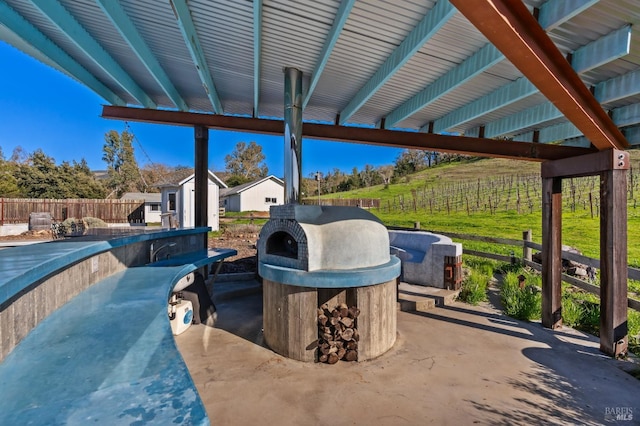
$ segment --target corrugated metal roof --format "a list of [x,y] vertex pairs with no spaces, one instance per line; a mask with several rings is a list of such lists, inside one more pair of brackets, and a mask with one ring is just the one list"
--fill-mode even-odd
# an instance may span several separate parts
[[[173,6],[185,2],[195,26],[195,34],[224,110],[224,114],[254,116],[254,99],[258,96],[258,117],[283,118],[284,67],[295,67],[303,71],[306,91],[341,4],[339,0],[262,0],[260,67],[260,94],[254,94],[254,27],[254,6],[258,0],[176,0],[160,2],[155,0],[119,0],[120,5],[190,110],[211,113],[214,109],[196,67]],[[518,120],[518,114],[539,114],[535,107],[546,101],[538,94],[498,102],[490,98],[523,75],[506,58],[477,72],[469,78],[444,85],[443,81],[488,43],[487,39],[458,11],[440,23],[436,31],[375,90],[366,94],[364,102],[346,119],[347,123],[362,126],[379,126],[389,115],[435,83],[434,96],[391,126],[413,131],[428,128],[430,123],[454,123],[438,131],[476,134],[478,127],[499,128],[499,120],[525,123],[518,129],[494,136],[511,137],[546,128],[567,120],[556,116],[541,117],[534,123]],[[381,67],[427,15],[435,10],[438,1],[416,1],[358,0],[353,5],[304,112],[303,120],[333,123]],[[136,86],[161,109],[178,108],[95,0],[58,0],[66,11],[86,32],[87,36],[64,32],[65,22],[39,9],[40,0],[4,0],[7,6],[30,24],[32,34],[43,35],[117,96],[131,106],[141,106],[140,100],[108,70],[109,66],[120,67]],[[615,117],[617,108],[640,104],[640,34],[636,29],[640,23],[640,3],[636,0],[605,0],[583,3],[589,6],[575,14],[567,14],[561,1],[525,0],[525,5],[537,16],[539,8],[548,16],[557,16],[547,33],[562,53],[569,56],[615,31],[631,24],[628,53],[607,59],[607,47],[591,51],[606,58],[600,65],[579,75],[588,87],[615,87],[616,99],[598,99]],[[17,34],[12,20],[0,17],[0,38],[42,61],[72,75],[72,71],[56,61],[47,49],[35,46],[30,38]],[[112,63],[101,62],[95,51],[84,51],[73,38],[90,38],[106,52]],[[640,118],[625,112],[624,129],[631,135],[639,135]],[[461,115],[462,108],[479,105],[470,118],[456,122],[444,118]]]

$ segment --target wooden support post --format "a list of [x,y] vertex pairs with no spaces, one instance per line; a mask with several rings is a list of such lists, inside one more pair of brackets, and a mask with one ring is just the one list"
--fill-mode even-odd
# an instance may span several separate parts
[[626,170],[609,170],[601,174],[600,190],[601,208],[600,226],[601,230],[600,247],[600,295],[601,301],[600,324],[600,350],[609,355],[617,357],[626,355],[628,347],[627,300],[627,281],[628,277],[627,262],[627,241]]
[[208,226],[208,128],[203,126],[195,126],[195,191],[195,214],[194,227],[204,227]]
[[532,241],[532,231],[530,230],[525,230],[527,231],[523,231],[523,259],[528,261],[532,261],[532,250],[531,248],[526,246],[526,243]]
[[561,257],[562,241],[561,237],[562,219],[562,180],[558,178],[543,178],[542,234],[542,323],[544,327],[555,329],[562,325],[561,287],[562,261]]

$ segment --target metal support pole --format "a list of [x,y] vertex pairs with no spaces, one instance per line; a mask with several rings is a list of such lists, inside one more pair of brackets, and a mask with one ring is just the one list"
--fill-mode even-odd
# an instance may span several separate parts
[[195,204],[195,214],[194,227],[208,227],[208,128],[203,126],[195,126]]
[[562,280],[562,245],[561,241],[562,217],[562,178],[543,178],[542,213],[542,326],[553,329],[562,326],[561,284]]
[[284,159],[285,203],[298,203],[301,198],[301,182],[302,170],[301,166],[302,142],[302,72],[295,68],[284,68],[285,80],[284,139],[285,144]]
[[627,302],[627,281],[628,277],[627,260],[627,216],[626,193],[627,183],[626,170],[610,170],[601,174],[600,185],[601,212],[600,221],[601,234],[600,241],[600,296],[601,300],[600,323],[600,350],[609,355],[617,357],[626,355],[628,348]]

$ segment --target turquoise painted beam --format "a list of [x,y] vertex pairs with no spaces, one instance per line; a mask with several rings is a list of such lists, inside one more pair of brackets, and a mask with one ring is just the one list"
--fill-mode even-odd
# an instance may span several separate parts
[[[583,73],[602,65],[620,58],[621,52],[628,52],[629,42],[626,30],[626,26],[577,49],[573,56],[579,59],[572,62],[572,68]],[[508,135],[517,130],[512,127],[517,123],[523,124],[521,128],[535,126],[551,120],[557,119],[558,112],[549,101],[541,106],[528,109],[485,125],[485,137],[494,137]],[[599,97],[596,92],[595,97],[601,104],[608,101]],[[546,117],[543,110],[550,114]],[[538,92],[537,88],[532,94]],[[434,122],[434,132],[436,127]]]
[[199,41],[199,38],[188,7],[185,0],[170,0],[186,45],[189,51],[208,97],[216,114],[223,114],[223,107],[210,72],[203,50]]
[[[532,95],[538,92],[537,88],[525,78],[521,77],[513,82],[503,86],[488,94],[434,121],[433,130],[434,133],[440,133],[498,110]],[[427,131],[426,125],[420,131]]]
[[536,106],[523,111],[486,124],[484,133],[486,138],[494,138],[500,136],[512,136],[521,129],[537,125],[546,122],[564,117],[564,115],[550,102],[545,102]]
[[109,18],[120,34],[135,53],[154,79],[177,108],[182,111],[188,111],[189,107],[173,84],[153,53],[136,28],[136,27],[122,7],[119,0],[96,0],[103,11]]
[[[563,123],[540,129],[539,138],[539,143],[546,143],[570,139],[582,136],[582,132],[576,128],[572,123]],[[621,128],[640,124],[640,103],[636,103],[613,109],[609,112],[616,126]]]
[[504,59],[504,55],[496,48],[491,44],[487,44],[459,65],[453,68],[386,116],[384,128],[389,129],[399,122],[419,111],[442,96],[451,91],[490,68]]
[[261,63],[262,41],[262,16],[263,4],[262,0],[254,0],[253,5],[253,36],[254,44],[253,55],[254,71],[253,80],[254,86],[253,115],[254,119],[259,117],[259,106],[261,87]]
[[350,13],[356,0],[343,0],[340,5],[336,13],[332,26],[326,39],[317,62],[311,76],[309,87],[303,100],[302,109],[305,109],[312,95],[326,65]]
[[583,47],[576,50],[571,59],[572,66],[575,71],[580,74],[596,68],[614,60],[625,56],[630,53],[631,36],[631,26],[627,25],[606,35],[591,43]]
[[179,110],[188,111],[189,109],[187,105],[179,93],[149,47],[140,34],[136,27],[122,7],[119,0],[96,0],[98,4],[109,18],[125,40],[141,61],[155,80]]
[[[530,83],[517,80],[498,89],[491,93],[434,121],[433,130],[435,134],[446,131],[478,118],[486,114],[507,106],[526,97],[534,94],[539,91]],[[538,21],[543,28],[548,31],[562,24],[581,12],[597,3],[597,0],[549,0],[541,6]],[[510,93],[514,96],[513,101],[504,96]],[[419,131],[427,131],[428,126],[424,125]],[[588,54],[581,54],[577,56],[588,57]],[[592,61],[591,66],[596,66]],[[602,60],[597,64],[603,64]],[[499,102],[505,102],[502,106]],[[584,71],[588,70],[585,65]]]
[[126,102],[118,96],[101,82],[92,74],[26,20],[18,13],[3,1],[0,1],[0,23],[3,25],[17,37],[54,63],[62,70],[64,70],[71,76],[86,86],[100,96],[113,105],[125,106]]
[[623,129],[623,133],[627,139],[628,142],[632,145],[640,145],[640,126],[634,126],[636,127],[626,128],[628,129]]
[[143,106],[147,108],[156,108],[156,104],[133,79],[79,23],[57,0],[31,0],[32,3],[53,23],[80,49],[119,85]]
[[546,31],[550,31],[570,19],[589,8],[598,3],[599,0],[549,0],[540,7],[538,18],[539,23]]
[[350,102],[340,113],[340,117],[339,124],[344,125],[364,104],[369,99],[375,94],[380,87],[393,76],[395,72],[403,66],[457,11],[448,0],[439,0],[434,6],[386,60],[383,64],[373,75],[367,83],[361,88]]
[[613,102],[627,97],[640,95],[640,69],[605,81],[597,84],[594,90],[594,96],[602,103]]

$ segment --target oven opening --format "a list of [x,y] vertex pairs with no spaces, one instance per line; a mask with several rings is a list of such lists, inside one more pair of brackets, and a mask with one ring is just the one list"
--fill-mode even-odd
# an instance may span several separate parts
[[295,259],[298,259],[298,247],[297,242],[289,233],[282,231],[274,232],[267,240],[266,245],[266,253]]

